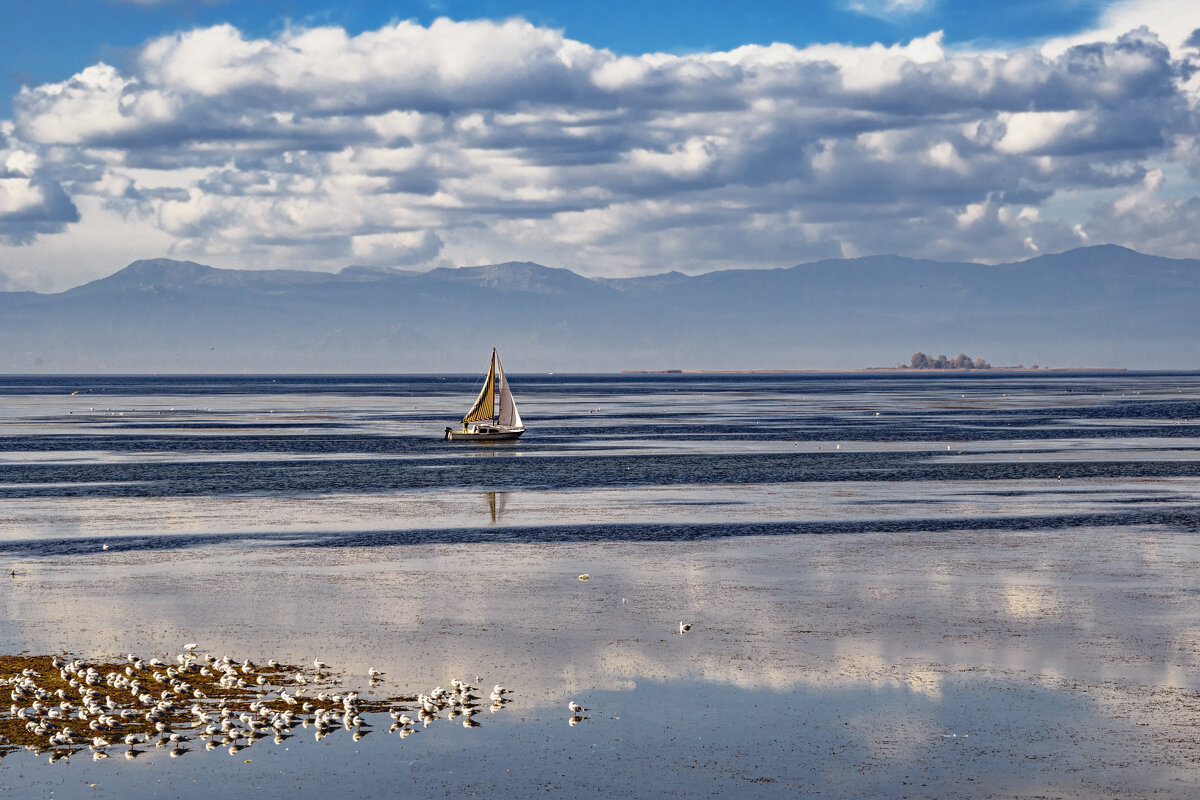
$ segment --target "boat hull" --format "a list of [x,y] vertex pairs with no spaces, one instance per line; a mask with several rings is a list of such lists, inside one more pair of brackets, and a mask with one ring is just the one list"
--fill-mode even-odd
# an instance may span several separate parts
[[524,429],[510,430],[497,429],[483,430],[470,430],[464,429],[454,430],[448,427],[445,432],[445,439],[449,441],[501,441],[518,439],[524,433]]

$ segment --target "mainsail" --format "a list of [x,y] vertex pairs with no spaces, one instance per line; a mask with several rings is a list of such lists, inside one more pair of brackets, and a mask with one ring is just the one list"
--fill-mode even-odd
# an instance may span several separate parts
[[477,400],[462,420],[462,424],[492,420],[495,416],[495,389],[497,378],[498,359],[494,348],[493,354],[486,379]]

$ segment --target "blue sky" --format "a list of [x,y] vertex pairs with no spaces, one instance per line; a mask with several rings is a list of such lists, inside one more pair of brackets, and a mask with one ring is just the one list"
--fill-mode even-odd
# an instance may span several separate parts
[[139,257],[169,256],[241,268],[287,267],[334,270],[351,263],[414,268],[526,259],[600,276],[786,265],[819,258],[880,253],[996,262],[1107,240],[1163,255],[1196,255],[1200,225],[1200,147],[1196,147],[1200,5],[1188,0],[958,2],[951,0],[828,0],[824,2],[538,2],[527,0],[320,3],[309,0],[13,0],[0,27],[0,289],[58,290],[110,272]]

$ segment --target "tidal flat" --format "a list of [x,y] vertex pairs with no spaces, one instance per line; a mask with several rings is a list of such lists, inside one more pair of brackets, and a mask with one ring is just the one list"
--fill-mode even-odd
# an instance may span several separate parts
[[338,789],[361,796],[904,797],[1191,797],[1200,779],[1200,376],[1074,375],[991,378],[634,376],[511,381],[531,432],[517,445],[466,447],[437,441],[440,425],[472,390],[469,381],[292,379],[281,392],[277,379],[2,379],[0,387],[0,566],[0,651],[110,661],[127,653],[169,659],[194,642],[200,652],[291,664],[328,663],[338,691],[359,690],[366,699],[410,698],[457,678],[511,689],[512,702],[469,729],[444,718],[401,738],[381,711],[367,720],[369,735],[263,739],[233,755],[195,743],[179,758],[162,748],[95,761],[86,749],[56,761],[19,747],[0,757],[0,787],[24,797],[208,797],[226,791],[261,797],[316,797]]

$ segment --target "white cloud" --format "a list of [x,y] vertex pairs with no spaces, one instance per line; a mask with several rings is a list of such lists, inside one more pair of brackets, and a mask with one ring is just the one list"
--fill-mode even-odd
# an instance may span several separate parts
[[[98,63],[66,81],[27,88],[16,98],[17,118],[0,129],[0,234],[10,245],[48,239],[76,217],[72,197],[86,210],[100,207],[169,241],[170,253],[237,266],[434,265],[496,259],[544,259],[596,275],[781,265],[848,252],[998,260],[1079,244],[1082,230],[1120,233],[1129,246],[1163,245],[1169,255],[1189,246],[1190,237],[1142,236],[1134,225],[1101,225],[1117,217],[1191,218],[1186,199],[1168,201],[1144,182],[1158,165],[1174,161],[1197,169],[1195,98],[1184,64],[1150,32],[1127,29],[1050,51],[977,52],[945,49],[938,31],[898,46],[743,46],[727,52],[619,56],[520,20],[460,22],[441,19],[426,27],[407,21],[353,36],[338,28],[288,29],[273,38],[251,38],[227,24],[148,41],[126,72]],[[1046,211],[1056,195],[1104,190],[1127,198],[1064,215]]]
[[1152,169],[1146,175],[1141,185],[1131,190],[1112,204],[1113,211],[1119,215],[1125,215],[1138,210],[1147,208],[1163,186],[1164,176],[1161,169]]
[[997,119],[1004,124],[1005,133],[996,145],[996,149],[1006,153],[1037,153],[1054,146],[1070,131],[1085,127],[1090,131],[1094,130],[1094,124],[1090,122],[1086,112],[1078,110],[1047,111],[1004,113],[998,115]]
[[44,206],[47,201],[45,189],[35,184],[31,179],[23,177],[12,177],[8,178],[0,178],[0,220],[14,218]]
[[427,262],[437,255],[443,244],[435,234],[428,230],[420,231],[361,235],[353,238],[352,249],[355,260],[359,263],[411,264]]
[[633,167],[658,171],[674,177],[692,177],[702,174],[720,158],[721,142],[717,137],[709,136],[701,137],[697,136],[672,145],[666,152],[657,152],[639,148],[633,150],[630,154],[629,159]]
[[43,159],[36,150],[13,137],[11,124],[0,124],[0,244],[23,245],[31,243],[39,234],[60,232],[69,224],[78,220],[78,211],[59,183],[47,174],[43,166]]
[[933,5],[933,0],[845,0],[844,6],[849,10],[861,14],[887,20],[899,18],[919,13]]
[[969,166],[959,155],[953,143],[946,141],[941,141],[927,150],[927,157],[930,163],[942,168],[950,170],[960,174],[968,174]]
[[31,177],[35,174],[40,163],[40,158],[36,153],[26,150],[14,149],[7,152],[4,162],[4,170],[10,175],[25,177]]
[[1093,208],[1089,221],[1075,233],[1084,241],[1097,239],[1098,232],[1107,241],[1133,241],[1145,252],[1182,257],[1193,257],[1200,245],[1200,200],[1193,191],[1177,197],[1165,170],[1155,167],[1146,171],[1141,181],[1111,201],[1099,203]]
[[1200,5],[1192,0],[1119,0],[1104,7],[1098,28],[1067,36],[1053,38],[1042,47],[1043,51],[1054,58],[1070,47],[1093,42],[1113,40],[1125,33],[1143,27],[1150,31],[1173,50],[1178,50],[1193,32],[1200,27]]
[[16,102],[22,109],[19,132],[22,137],[35,142],[71,145],[89,143],[100,144],[133,133],[144,136],[161,124],[170,122],[174,115],[161,90],[152,87],[142,91],[135,80],[122,76],[114,67],[101,63],[86,69],[67,81],[42,85],[32,89],[24,86]]

